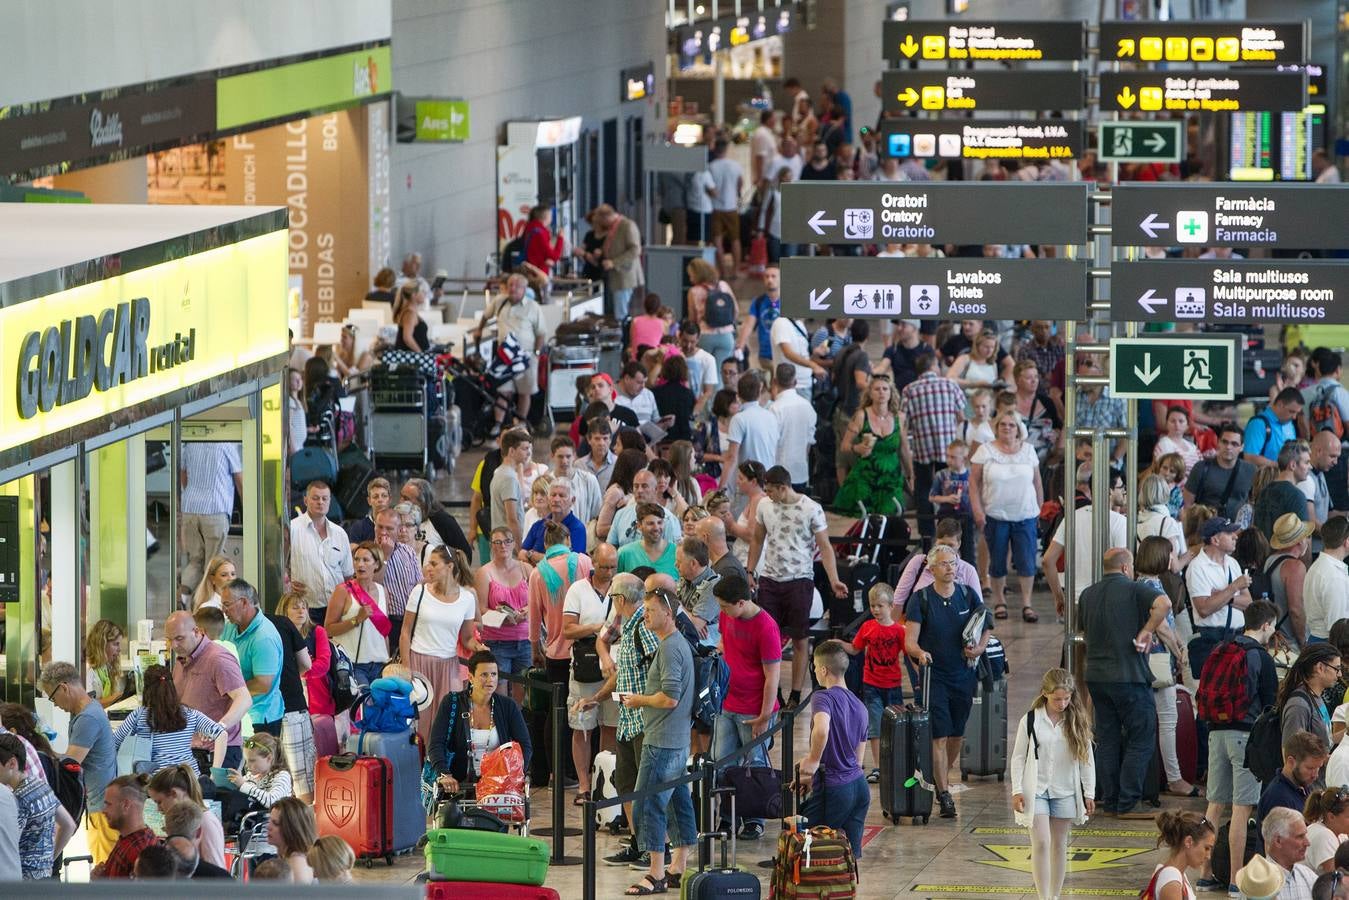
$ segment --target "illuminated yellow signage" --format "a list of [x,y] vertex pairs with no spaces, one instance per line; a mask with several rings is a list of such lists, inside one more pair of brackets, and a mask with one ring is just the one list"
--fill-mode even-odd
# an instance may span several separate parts
[[953,23],[947,20],[886,21],[883,27],[884,55],[889,62],[898,63],[913,59],[934,60],[1036,61],[1051,60],[1080,60],[1084,52],[1085,23],[1068,21],[964,21]]
[[1100,25],[1101,59],[1140,62],[1199,62],[1244,63],[1306,62],[1308,26],[1305,21],[1244,23],[1209,21],[1171,21],[1167,22],[1105,22]]
[[0,406],[0,449],[9,449],[286,352],[287,231],[279,231],[23,303],[0,310],[0,355],[16,379]]

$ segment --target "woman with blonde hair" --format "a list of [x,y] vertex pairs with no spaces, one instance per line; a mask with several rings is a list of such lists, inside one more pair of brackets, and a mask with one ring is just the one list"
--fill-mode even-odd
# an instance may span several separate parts
[[[738,309],[732,288],[726,281],[720,279],[713,265],[700,257],[689,260],[686,271],[691,286],[688,290],[686,298],[686,309],[689,317],[699,324],[699,347],[714,356],[719,370],[723,361],[734,354],[736,322],[738,318]],[[727,296],[731,300],[729,312],[721,303]],[[730,322],[724,321],[729,313]]]
[[222,608],[221,599],[221,592],[236,576],[236,569],[232,560],[223,556],[213,556],[207,565],[203,576],[192,597],[191,612],[195,613],[199,609],[205,607]]
[[[412,671],[422,673],[432,685],[432,696],[438,698],[462,689],[458,651],[462,632],[469,636],[462,644],[472,652],[486,648],[476,635],[478,613],[471,569],[464,552],[441,545],[432,549],[423,567],[424,582],[413,590],[408,598],[400,641],[400,658]],[[431,717],[423,716],[418,719],[418,730],[425,742],[430,743]]]
[[1037,698],[1017,726],[1011,766],[1013,808],[1017,823],[1030,829],[1032,874],[1039,898],[1060,897],[1066,871],[1069,830],[1074,823],[1082,825],[1095,810],[1095,773],[1092,718],[1089,709],[1080,699],[1073,676],[1066,669],[1054,668],[1044,675]]
[[124,633],[122,628],[111,620],[100,619],[91,627],[87,637],[85,653],[87,666],[85,687],[88,693],[106,709],[127,696],[126,675],[121,668],[121,656]]
[[393,304],[392,319],[398,331],[395,345],[396,349],[420,353],[426,352],[430,347],[427,323],[421,318],[419,310],[422,299],[416,281],[409,281],[399,288]]
[[384,565],[383,553],[374,541],[358,543],[352,550],[353,576],[335,588],[328,602],[324,625],[331,640],[342,648],[351,662],[353,672],[365,685],[379,677],[380,671],[389,658],[387,637],[391,629],[385,587],[376,580]]
[[355,853],[344,839],[335,835],[324,835],[317,839],[307,855],[308,862],[313,871],[316,881],[348,884],[352,882],[352,869],[355,863]]
[[268,818],[267,841],[277,849],[277,858],[288,866],[294,883],[307,884],[314,882],[314,873],[306,856],[319,838],[316,820],[312,807],[294,797],[283,797],[271,806]]
[[858,515],[861,510],[888,515],[901,515],[904,484],[913,482],[913,464],[903,419],[899,414],[899,397],[889,375],[875,375],[871,379],[866,392],[867,401],[853,416],[845,432],[841,446],[855,453],[858,459],[849,471],[834,501],[834,508],[845,515]]
[[1187,469],[1183,457],[1178,453],[1167,453],[1155,458],[1148,474],[1155,474],[1162,478],[1167,485],[1169,491],[1167,501],[1168,509],[1173,517],[1179,517],[1184,504],[1183,488],[1187,478]]
[[959,356],[948,371],[947,377],[957,382],[965,391],[967,395],[972,397],[975,391],[992,389],[1001,386],[997,354],[999,347],[997,334],[986,329],[975,337],[968,352]]
[[674,489],[681,496],[689,507],[697,506],[702,503],[702,490],[694,477],[695,459],[695,451],[692,442],[687,440],[677,440],[670,445],[668,460],[673,473],[671,482]]

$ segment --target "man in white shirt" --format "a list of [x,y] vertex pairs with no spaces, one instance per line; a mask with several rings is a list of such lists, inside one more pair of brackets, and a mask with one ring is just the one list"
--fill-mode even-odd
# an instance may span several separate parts
[[594,474],[575,465],[576,455],[574,446],[566,435],[558,435],[551,443],[552,473],[553,477],[567,479],[572,485],[574,502],[573,511],[582,522],[589,523],[598,516],[603,492]]
[[723,239],[729,239],[736,269],[740,264],[742,252],[740,233],[739,209],[744,177],[740,164],[727,156],[728,142],[724,139],[718,139],[712,148],[712,160],[707,167],[715,185],[716,194],[713,200],[712,221],[710,243],[720,248],[724,248]]
[[817,415],[813,405],[798,393],[798,369],[790,363],[782,363],[776,367],[771,392],[774,399],[769,408],[778,419],[781,432],[775,463],[787,469],[791,476],[793,489],[800,493],[807,493],[809,478],[809,446],[814,443]]
[[315,621],[324,621],[328,601],[336,587],[344,580],[355,575],[347,532],[326,518],[331,501],[331,488],[323,481],[313,481],[306,488],[304,496],[305,511],[290,521],[289,573],[291,581],[305,585],[307,604]]
[[710,232],[710,216],[713,210],[713,199],[716,193],[716,186],[712,176],[708,170],[704,169],[690,174],[686,196],[688,214],[687,227],[688,239],[691,244],[702,245],[707,239]]
[[1320,530],[1324,549],[1308,569],[1303,585],[1303,601],[1308,633],[1314,641],[1323,641],[1328,638],[1330,628],[1336,621],[1349,616],[1349,572],[1344,561],[1349,552],[1349,518],[1337,515],[1329,518]]
[[1284,877],[1283,887],[1276,896],[1281,900],[1312,900],[1312,888],[1318,874],[1303,863],[1309,844],[1307,823],[1300,811],[1284,807],[1276,807],[1268,812],[1261,824],[1261,832],[1265,846],[1265,856],[1282,870]]
[[[794,387],[806,401],[811,400],[813,376],[823,377],[827,370],[810,356],[808,329],[800,320],[781,314],[774,322],[770,330],[770,338],[772,345],[772,361],[775,369],[784,363],[794,366]],[[776,273],[776,267],[771,267],[765,271]]]
[[790,180],[794,182],[799,180],[805,162],[797,142],[793,137],[787,136],[782,139],[780,153],[774,159],[769,169],[770,173],[779,171],[783,168],[789,169],[791,173]]
[[[1094,517],[1093,504],[1089,502],[1075,510],[1076,548],[1073,563],[1075,600],[1080,599],[1083,590],[1092,583],[1092,534]],[[1065,522],[1061,520],[1042,559],[1043,567],[1059,615],[1063,616],[1065,597],[1058,570],[1059,560],[1066,551]],[[1123,504],[1124,485],[1122,476],[1112,474],[1111,481],[1108,542],[1106,549],[1127,548],[1127,520],[1112,507]],[[1092,466],[1084,462],[1077,470],[1077,494],[1091,501]]]
[[186,558],[180,574],[180,593],[189,594],[196,590],[209,560],[222,552],[229,528],[236,492],[242,494],[242,462],[239,444],[228,442],[206,442],[184,441],[181,446],[180,481],[180,520],[181,552]]
[[[538,365],[536,350],[546,342],[541,309],[535,300],[527,296],[528,283],[523,275],[516,273],[507,278],[504,295],[495,301],[490,313],[485,309],[474,339],[480,343],[484,326],[489,318],[496,317],[497,341],[505,341],[507,337],[513,336],[525,358],[525,367],[523,372],[499,388],[502,394],[516,394],[517,414],[522,421],[528,417],[531,398],[538,389]],[[499,424],[504,418],[505,410],[497,406],[493,412]]]
[[616,405],[631,409],[637,418],[639,426],[654,422],[658,416],[656,401],[650,390],[646,388],[647,374],[645,367],[638,361],[630,361],[623,366],[615,401]]
[[678,339],[678,345],[686,360],[690,375],[690,387],[695,393],[695,416],[701,413],[705,406],[713,397],[719,383],[719,373],[715,358],[710,353],[699,346],[698,341],[701,330],[697,322],[691,319],[681,321]]
[[752,181],[757,184],[765,175],[772,175],[773,171],[770,166],[777,150],[777,137],[774,130],[776,112],[770,109],[760,112],[760,123],[751,134],[750,140]]
[[742,409],[732,417],[720,484],[724,490],[734,484],[734,476],[738,466],[752,459],[767,468],[775,464],[777,448],[781,438],[781,428],[775,415],[759,403],[763,385],[758,373],[752,371],[742,374],[737,384],[737,392]]
[[[1250,579],[1231,555],[1235,551],[1236,533],[1241,529],[1235,522],[1223,517],[1215,517],[1205,522],[1201,530],[1202,549],[1192,560],[1186,570],[1186,582],[1190,597],[1195,626],[1202,636],[1204,629],[1213,629],[1209,636],[1215,638],[1241,633],[1245,623],[1243,611],[1253,602],[1249,592]],[[1198,678],[1208,653],[1192,651],[1190,657],[1191,673]],[[1209,652],[1218,641],[1210,640],[1207,647]]]

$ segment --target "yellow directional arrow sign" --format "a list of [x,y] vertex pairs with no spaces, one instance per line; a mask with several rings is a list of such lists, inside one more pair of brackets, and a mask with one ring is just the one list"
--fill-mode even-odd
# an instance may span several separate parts
[[1121,58],[1134,56],[1136,45],[1134,39],[1131,38],[1127,39],[1120,39],[1118,42],[1117,57]]
[[901,51],[908,57],[913,57],[920,47],[914,39],[912,35],[906,35],[905,39],[899,46]]
[[1135,102],[1136,98],[1130,87],[1126,86],[1117,95],[1117,100],[1121,107],[1125,109],[1131,108]]
[[[1119,848],[1070,847],[1068,851],[1068,872],[1073,873],[1124,867],[1132,864],[1120,862],[1129,858],[1153,852],[1148,847]],[[1030,846],[1017,845],[982,845],[989,851],[1001,858],[997,860],[977,860],[980,864],[1027,873],[1032,873]]]
[[920,94],[914,88],[908,87],[904,91],[897,95],[899,100],[902,100],[906,106],[912,107],[918,102]]

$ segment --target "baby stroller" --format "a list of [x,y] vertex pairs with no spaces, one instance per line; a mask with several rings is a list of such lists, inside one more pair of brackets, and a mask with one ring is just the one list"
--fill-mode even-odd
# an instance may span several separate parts
[[461,361],[448,354],[439,359],[453,388],[454,400],[460,411],[460,425],[465,449],[485,442],[494,435],[497,409],[504,413],[500,428],[511,428],[519,418],[514,396],[501,393],[500,388],[525,371],[528,360],[513,336],[499,342],[486,360],[474,353]]

